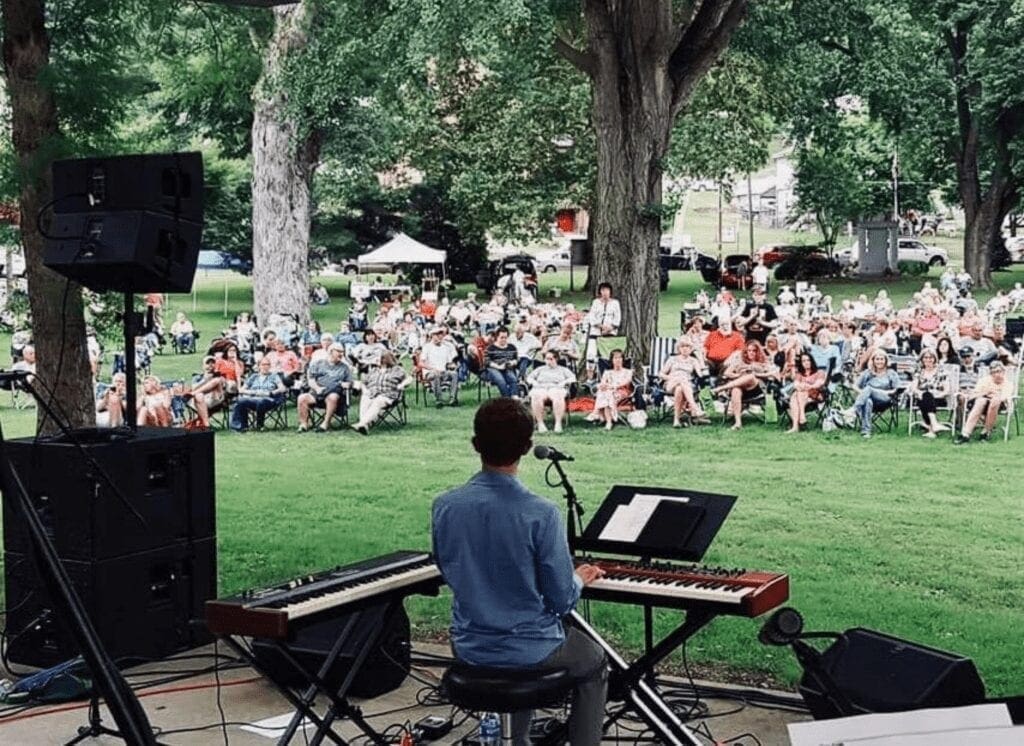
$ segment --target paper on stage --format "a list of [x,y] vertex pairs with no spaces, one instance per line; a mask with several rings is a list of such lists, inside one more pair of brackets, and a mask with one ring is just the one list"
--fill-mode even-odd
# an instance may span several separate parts
[[647,523],[650,514],[636,510],[631,504],[617,506],[615,510],[599,536],[599,540],[631,543],[636,542]]
[[[284,734],[286,728],[293,718],[295,712],[290,712],[282,715],[270,717],[250,724],[241,726],[240,729],[268,739],[277,740]],[[301,725],[302,730],[313,726],[312,721],[304,718]]]
[[788,724],[791,746],[833,746],[837,744],[863,746],[960,746],[969,743],[1024,744],[1024,728],[1014,728],[1006,706],[1002,704],[986,704],[954,708],[938,708],[896,713],[869,714],[844,718]]
[[637,541],[659,504],[663,501],[689,503],[688,497],[655,495],[636,493],[628,503],[617,507],[599,535],[599,540],[633,543]]

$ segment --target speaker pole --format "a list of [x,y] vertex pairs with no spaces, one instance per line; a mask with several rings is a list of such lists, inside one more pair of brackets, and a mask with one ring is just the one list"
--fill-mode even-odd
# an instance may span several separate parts
[[135,348],[135,338],[137,330],[136,313],[134,307],[134,293],[130,290],[124,291],[123,322],[124,346],[124,356],[126,384],[125,418],[127,427],[134,433],[137,427],[136,359]]

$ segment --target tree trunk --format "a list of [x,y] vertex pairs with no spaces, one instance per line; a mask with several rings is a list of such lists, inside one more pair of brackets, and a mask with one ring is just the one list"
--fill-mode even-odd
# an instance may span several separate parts
[[[56,108],[52,90],[41,82],[49,63],[49,40],[45,24],[44,0],[2,0],[4,73],[10,97],[12,135],[21,181],[19,198],[21,239],[25,257],[34,342],[37,354],[37,385],[46,399],[59,405],[70,427],[95,426],[95,415],[80,287],[42,266],[43,237],[37,229],[36,216],[52,196],[50,166],[58,133]],[[39,430],[44,433],[56,432],[57,427],[39,408],[37,418]]]
[[272,313],[295,313],[303,325],[309,320],[309,275],[308,260],[312,205],[311,190],[314,168],[319,156],[321,136],[316,131],[300,136],[300,128],[287,110],[287,93],[278,87],[277,79],[287,57],[307,44],[308,7],[303,4],[275,9],[275,30],[268,49],[263,73],[254,94],[252,205],[254,311],[260,324],[264,325]]
[[620,18],[592,10],[587,20],[593,58],[591,115],[596,137],[597,162],[594,213],[592,220],[593,253],[589,280],[593,288],[602,282],[611,283],[624,311],[620,329],[627,338],[627,356],[646,362],[651,340],[657,334],[659,265],[658,246],[661,229],[662,161],[667,152],[671,129],[674,123],[673,98],[675,90],[666,59],[671,50],[648,42],[657,29],[645,28],[636,14],[644,15],[641,8],[632,8]]
[[652,338],[657,334],[659,266],[658,245],[661,229],[663,160],[668,150],[672,127],[682,107],[691,99],[696,86],[723,52],[746,12],[749,0],[725,0],[687,4],[683,8],[669,0],[582,0],[587,39],[587,50],[577,50],[567,39],[556,37],[556,51],[590,78],[592,95],[591,117],[596,136],[597,166],[594,212],[592,219],[593,256],[587,280],[591,288],[604,281],[612,284],[624,310],[621,329],[627,337],[627,355],[646,362]]

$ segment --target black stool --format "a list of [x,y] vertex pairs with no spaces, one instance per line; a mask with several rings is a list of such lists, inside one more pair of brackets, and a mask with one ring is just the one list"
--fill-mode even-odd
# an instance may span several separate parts
[[442,679],[441,687],[451,704],[466,710],[497,713],[501,716],[502,736],[503,743],[511,743],[511,730],[510,717],[513,712],[551,707],[564,701],[574,685],[567,669],[515,669],[471,666],[457,661],[447,670]]

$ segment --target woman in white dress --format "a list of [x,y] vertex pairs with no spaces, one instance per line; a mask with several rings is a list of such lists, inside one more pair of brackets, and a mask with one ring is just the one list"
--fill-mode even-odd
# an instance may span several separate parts
[[618,419],[617,403],[629,394],[629,387],[633,377],[632,371],[624,367],[624,356],[622,350],[616,349],[610,353],[611,367],[603,373],[597,388],[595,399],[595,412],[605,424],[605,430],[611,430]]

